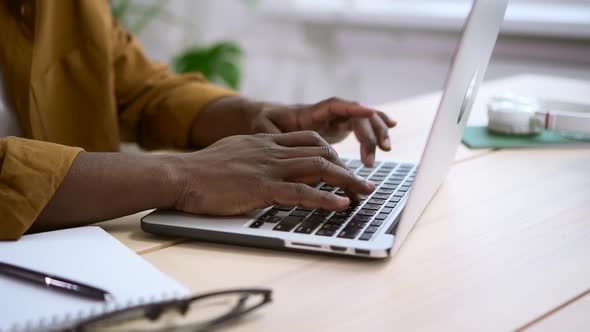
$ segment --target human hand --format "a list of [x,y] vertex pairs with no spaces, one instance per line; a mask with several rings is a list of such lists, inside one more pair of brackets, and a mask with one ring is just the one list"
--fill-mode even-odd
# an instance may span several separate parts
[[381,150],[391,151],[391,143],[388,133],[388,129],[393,128],[397,123],[382,112],[356,103],[336,98],[330,98],[315,104],[307,105],[295,105],[291,106],[272,104],[261,104],[261,110],[257,113],[253,121],[254,132],[269,133],[273,134],[306,130],[316,131],[330,143],[337,143],[347,137],[353,131],[360,143],[361,159],[365,165],[373,165],[375,158],[375,153],[377,145]]
[[317,190],[311,186],[324,182],[343,188],[354,200],[358,194],[367,194],[374,190],[375,185],[355,175],[345,167],[332,147],[316,132],[302,131],[283,134],[264,134],[227,137],[200,151],[180,155],[171,166],[180,184],[180,190],[175,205],[176,209],[191,213],[217,215],[235,215],[276,204],[340,211],[346,209],[350,203],[350,197],[342,197],[329,192]]

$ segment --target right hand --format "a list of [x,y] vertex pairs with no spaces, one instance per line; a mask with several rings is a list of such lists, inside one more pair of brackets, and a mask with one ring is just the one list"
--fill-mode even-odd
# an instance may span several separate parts
[[350,205],[350,199],[311,187],[321,182],[340,187],[353,198],[359,194],[367,194],[373,191],[375,186],[350,172],[339,159],[337,153],[317,132],[307,131],[281,134],[263,134],[244,136],[233,136],[223,139],[200,151],[182,155],[180,161],[173,166],[180,182],[180,192],[175,203],[175,209],[196,214],[221,215],[236,215],[277,204],[339,211],[344,210]]

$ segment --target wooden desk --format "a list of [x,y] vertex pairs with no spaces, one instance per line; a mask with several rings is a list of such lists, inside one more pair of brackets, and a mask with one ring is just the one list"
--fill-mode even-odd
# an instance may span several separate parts
[[[139,228],[139,219],[143,213],[99,224],[149,261],[196,292],[220,288],[250,286],[270,286],[276,291],[273,304],[227,329],[233,331],[322,331],[463,330],[590,330],[590,149],[496,150],[469,150],[461,146],[449,176],[398,254],[391,259],[372,261],[241,247],[158,237],[143,233]],[[394,149],[387,157],[417,159],[441,94],[437,93],[380,107],[400,121],[400,125],[392,134]],[[590,103],[590,83],[539,76],[520,76],[514,78],[487,83],[480,94],[470,123],[485,123],[485,102],[492,94],[508,91],[536,96],[560,98]],[[340,153],[357,153],[357,144],[351,138],[336,147]]]

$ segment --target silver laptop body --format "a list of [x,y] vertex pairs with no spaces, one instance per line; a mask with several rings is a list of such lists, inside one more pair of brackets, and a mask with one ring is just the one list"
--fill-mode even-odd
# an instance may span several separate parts
[[[379,160],[370,168],[364,167],[358,160],[346,158],[347,166],[361,176],[372,180],[378,185],[376,190],[356,206],[340,213],[294,207],[277,206],[255,211],[247,215],[232,217],[199,216],[173,211],[157,210],[144,217],[141,222],[142,230],[152,233],[189,238],[207,241],[279,249],[299,250],[374,258],[384,258],[397,251],[436,192],[446,176],[453,160],[476,95],[487,68],[509,0],[475,0],[463,31],[445,86],[444,92],[419,164],[413,162],[393,160]],[[319,184],[318,188],[344,195],[339,189],[326,184]]]

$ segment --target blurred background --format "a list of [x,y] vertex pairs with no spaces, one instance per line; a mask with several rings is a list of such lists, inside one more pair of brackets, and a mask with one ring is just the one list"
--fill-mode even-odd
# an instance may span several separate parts
[[[278,102],[312,102],[334,95],[374,105],[441,89],[455,48],[459,39],[459,32],[469,10],[470,0],[162,0],[112,0],[113,12],[124,25],[139,37],[151,58],[171,64],[175,71],[202,71],[213,81],[236,88],[249,97]],[[526,73],[544,74],[590,80],[590,0],[512,0],[495,53],[486,80]]]

